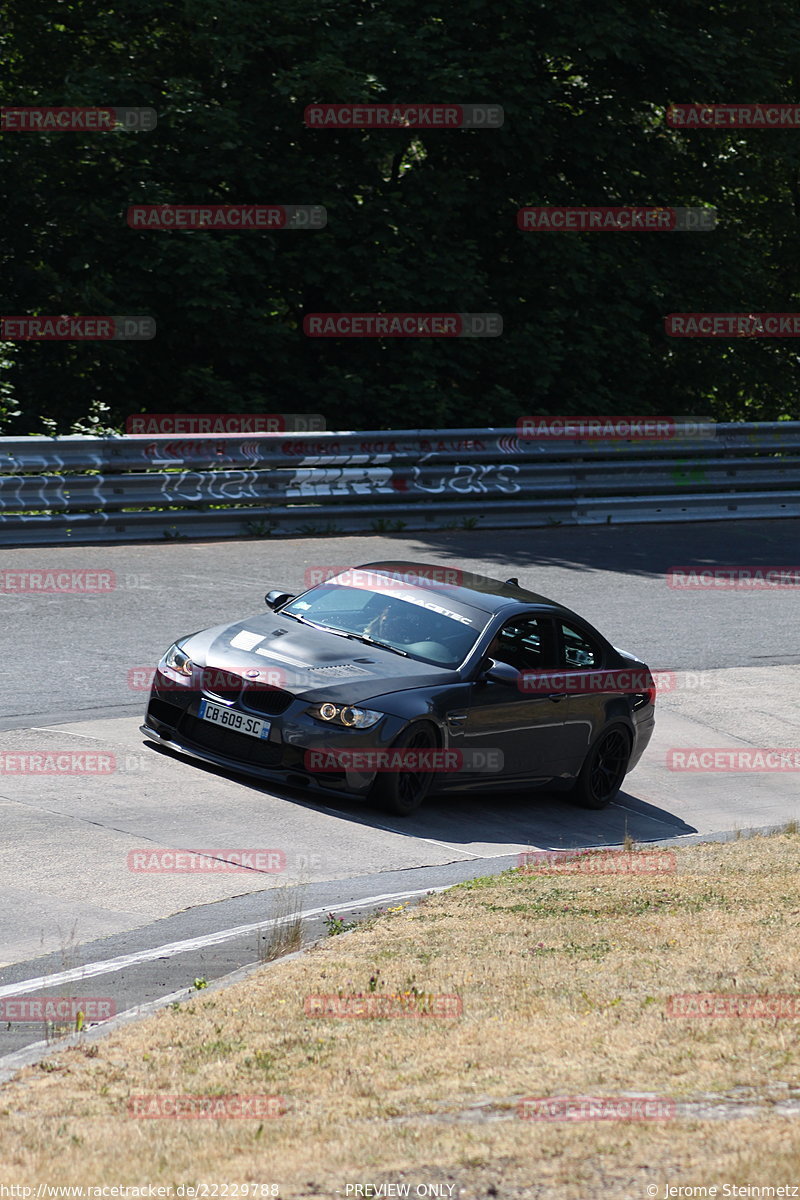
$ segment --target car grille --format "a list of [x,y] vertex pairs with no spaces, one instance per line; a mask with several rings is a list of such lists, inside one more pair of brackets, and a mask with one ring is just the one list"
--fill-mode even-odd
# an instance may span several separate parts
[[184,714],[178,729],[181,736],[201,747],[239,761],[267,767],[280,765],[283,757],[283,745],[262,740],[243,734],[216,726],[210,722]]
[[246,686],[240,702],[251,710],[267,715],[280,715],[286,710],[295,698],[292,693],[276,688],[270,688],[261,686],[251,687]]
[[203,691],[229,701],[237,700],[245,681],[236,673],[221,669],[208,667],[203,669],[201,679]]
[[201,677],[202,688],[205,693],[230,702],[238,701],[251,710],[266,715],[279,715],[285,712],[294,699],[293,694],[280,689],[262,685],[245,679],[233,672],[215,668],[204,668]]

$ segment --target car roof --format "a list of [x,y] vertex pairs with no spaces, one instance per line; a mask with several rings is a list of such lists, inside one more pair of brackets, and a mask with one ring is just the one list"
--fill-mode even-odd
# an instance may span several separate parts
[[569,609],[555,601],[514,584],[497,580],[487,576],[464,571],[458,568],[443,565],[404,561],[385,561],[365,564],[356,568],[390,574],[409,575],[419,574],[436,582],[436,593],[492,613],[505,612],[510,614],[536,607],[569,616],[579,616]]

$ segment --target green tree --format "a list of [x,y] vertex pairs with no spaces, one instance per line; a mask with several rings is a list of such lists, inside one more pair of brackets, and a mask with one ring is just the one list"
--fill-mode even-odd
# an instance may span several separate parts
[[[4,104],[143,105],[159,112],[155,131],[106,134],[4,134],[1,139],[3,313],[141,313],[156,317],[158,336],[145,343],[24,343],[10,348],[0,396],[0,432],[39,432],[48,417],[60,431],[105,419],[120,427],[129,413],[140,411],[323,412],[331,428],[504,425],[527,413],[712,413],[722,419],[769,419],[797,411],[797,357],[791,340],[679,341],[664,335],[663,318],[672,311],[791,311],[797,308],[800,147],[797,130],[680,132],[665,126],[668,102],[795,101],[800,14],[787,2],[649,5],[606,3],[588,14],[578,2],[443,0],[436,6],[369,0],[205,0],[142,0],[134,6],[11,0],[0,38],[0,98]],[[324,203],[329,226],[318,232],[244,233],[130,230],[124,216],[130,203],[200,202]],[[520,233],[514,216],[520,205],[569,204],[715,205],[720,228],[705,234]],[[410,101],[497,102],[506,110],[501,130],[306,130],[303,109],[317,102]],[[336,311],[498,311],[506,330],[499,339],[308,339],[301,330],[304,313]]]

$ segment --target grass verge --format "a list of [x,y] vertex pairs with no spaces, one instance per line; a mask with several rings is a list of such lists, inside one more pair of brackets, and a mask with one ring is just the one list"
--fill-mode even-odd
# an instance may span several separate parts
[[[800,1082],[798,1071],[799,1018],[677,1018],[669,1015],[669,995],[689,993],[800,995],[800,834],[784,834],[679,849],[674,870],[656,873],[508,873],[460,885],[413,908],[401,905],[343,937],[331,937],[293,961],[273,963],[244,982],[171,1008],[98,1042],[62,1050],[0,1088],[0,1183],[117,1184],[278,1184],[280,1196],[366,1196],[392,1182],[414,1195],[587,1198],[667,1197],[666,1185],[718,1187],[792,1185],[800,1171]],[[620,1097],[629,1092],[676,1102],[675,1116],[657,1120],[521,1120],[518,1104],[525,1097]],[[129,1115],[132,1096],[280,1095],[285,1114],[272,1119],[148,1119]],[[423,996],[458,994],[464,1007],[459,1017],[340,1018],[307,1016],[309,995]],[[289,911],[287,944],[296,944]]]

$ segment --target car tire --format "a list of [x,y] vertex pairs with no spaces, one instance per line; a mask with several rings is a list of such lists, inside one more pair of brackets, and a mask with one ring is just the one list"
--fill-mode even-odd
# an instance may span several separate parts
[[[371,789],[370,796],[384,810],[400,816],[408,816],[419,808],[426,796],[433,781],[433,772],[410,772],[387,772],[379,773]],[[405,749],[424,750],[437,748],[438,742],[433,728],[425,723],[417,722],[404,730],[393,742],[391,749]]]
[[571,798],[582,807],[598,810],[605,808],[618,793],[628,769],[632,748],[631,736],[626,726],[619,722],[605,728],[593,744],[570,791]]

